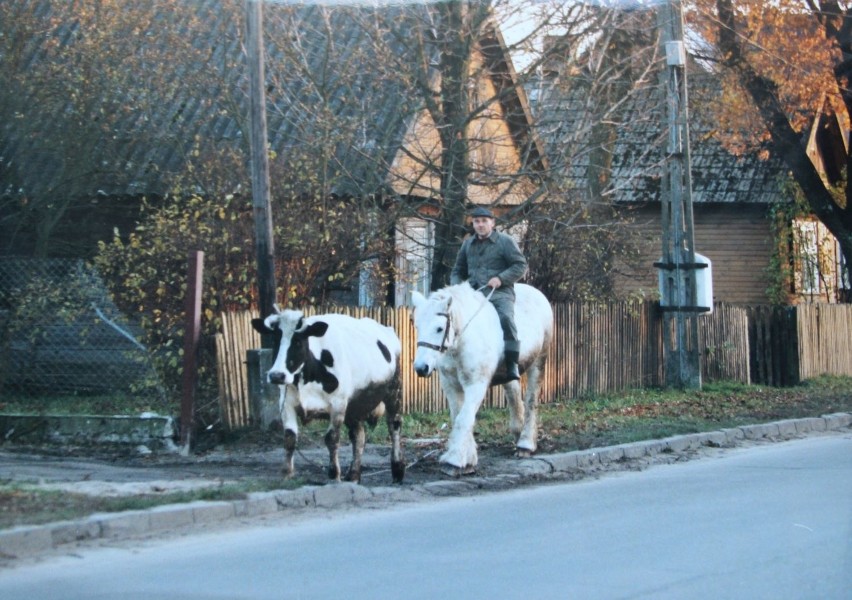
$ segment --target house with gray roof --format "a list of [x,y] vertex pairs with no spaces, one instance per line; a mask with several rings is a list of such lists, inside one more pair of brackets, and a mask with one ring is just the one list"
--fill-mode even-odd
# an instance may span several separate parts
[[[741,304],[765,304],[779,297],[770,298],[770,287],[781,286],[787,301],[813,300],[836,301],[834,293],[845,284],[838,280],[829,294],[814,275],[818,239],[838,266],[831,272],[839,273],[840,252],[826,237],[827,232],[816,220],[806,219],[792,225],[797,245],[813,244],[811,267],[799,256],[792,267],[793,275],[784,279],[778,261],[790,260],[791,249],[783,246],[775,231],[783,215],[774,209],[792,201],[785,164],[774,154],[734,153],[713,137],[715,125],[705,107],[718,100],[718,84],[714,75],[693,61],[688,64],[688,82],[692,204],[694,225],[694,249],[711,260],[714,301]],[[620,295],[658,298],[658,270],[653,266],[662,253],[661,183],[664,176],[667,114],[666,91],[657,71],[619,97],[609,107],[600,105],[607,100],[596,99],[587,72],[574,65],[571,71],[560,70],[557,64],[535,83],[533,108],[538,131],[545,144],[557,181],[588,203],[601,202],[617,206],[631,220],[630,229],[641,238],[639,268],[623,267],[615,284]],[[613,124],[603,137],[593,129],[602,119]],[[603,156],[591,143],[592,139],[605,139]]]
[[[45,255],[87,255],[98,239],[109,238],[116,227],[126,231],[137,219],[140,198],[154,202],[178,188],[184,193],[249,195],[243,186],[248,158],[248,77],[244,51],[242,0],[186,0],[125,6],[143,26],[130,27],[114,14],[104,27],[130,40],[119,63],[109,63],[74,87],[88,67],[83,58],[66,54],[52,72],[62,44],[98,44],[98,40],[80,39],[74,16],[57,3],[10,0],[0,9],[7,31],[0,49],[10,82],[25,72],[57,88],[52,96],[1,93],[0,111],[5,111],[0,128],[0,254],[34,253],[34,236],[52,206],[57,207],[56,235],[47,243]],[[428,220],[416,221],[440,200],[440,182],[435,176],[434,123],[423,105],[423,84],[436,85],[438,57],[428,41],[435,25],[434,4],[408,4],[352,7],[264,3],[264,26],[268,145],[285,178],[304,168],[333,182],[329,191],[336,197],[374,198],[378,205],[394,206],[402,219],[397,232],[398,272],[411,274],[418,285],[429,285],[423,267],[431,242]],[[545,160],[531,133],[528,108],[498,30],[493,26],[478,41],[476,67],[482,91],[496,99],[483,118],[496,124],[487,128],[494,139],[480,148],[483,163],[498,165],[491,184],[482,176],[470,188],[471,201],[495,206],[517,204],[527,199],[522,188],[501,189],[504,168],[519,170]],[[51,26],[27,32],[27,10]],[[81,72],[72,82],[50,75]],[[419,80],[411,77],[414,64],[424,66]],[[424,47],[409,43],[416,35],[428,40]],[[221,168],[201,170],[203,161]],[[25,41],[17,47],[9,45],[14,39]]]

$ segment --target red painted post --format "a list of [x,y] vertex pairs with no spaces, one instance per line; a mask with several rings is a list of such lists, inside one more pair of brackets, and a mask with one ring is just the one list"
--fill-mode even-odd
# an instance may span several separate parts
[[200,335],[201,307],[201,295],[203,275],[203,261],[204,253],[200,251],[194,251],[189,254],[187,285],[185,304],[185,325],[182,388],[182,396],[180,420],[181,430],[180,441],[183,453],[188,454],[190,447],[194,421],[194,405],[197,382],[197,359]]

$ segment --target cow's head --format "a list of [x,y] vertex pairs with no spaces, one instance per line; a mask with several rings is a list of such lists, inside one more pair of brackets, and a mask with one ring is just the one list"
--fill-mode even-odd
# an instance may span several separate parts
[[276,306],[276,313],[269,316],[264,319],[253,319],[252,326],[261,333],[274,334],[281,337],[274,363],[267,376],[269,383],[281,385],[287,384],[298,385],[299,377],[306,365],[313,358],[310,353],[308,342],[309,337],[313,336],[320,337],[325,334],[329,324],[324,322],[306,323],[302,312],[293,310],[281,310]]

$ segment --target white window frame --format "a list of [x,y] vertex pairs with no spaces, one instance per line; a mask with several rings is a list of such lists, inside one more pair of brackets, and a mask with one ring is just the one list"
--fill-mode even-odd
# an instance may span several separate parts
[[847,290],[852,289],[852,281],[850,281],[850,272],[841,248],[839,243],[835,238],[835,255],[837,258],[836,262],[837,284],[838,290]]
[[796,257],[798,266],[796,276],[798,287],[797,292],[801,294],[817,295],[821,293],[819,261],[818,225],[815,221],[797,220],[795,224],[796,238]]
[[425,219],[417,218],[400,219],[397,224],[395,235],[395,268],[396,272],[395,285],[395,306],[411,305],[411,292],[415,290],[425,295],[429,294],[431,279],[431,266],[434,253],[434,225]]

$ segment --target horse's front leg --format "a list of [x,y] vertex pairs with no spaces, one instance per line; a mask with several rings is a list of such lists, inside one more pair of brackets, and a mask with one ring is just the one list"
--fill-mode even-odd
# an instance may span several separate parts
[[454,423],[460,407],[464,400],[464,389],[454,373],[450,373],[440,370],[439,375],[440,384],[447,400],[450,419],[450,424]]
[[454,420],[450,434],[447,449],[440,458],[440,462],[444,464],[444,472],[451,475],[456,476],[475,472],[478,461],[478,454],[473,432],[477,412],[484,398],[487,388],[487,383],[477,383],[468,385],[463,388],[463,401]]

